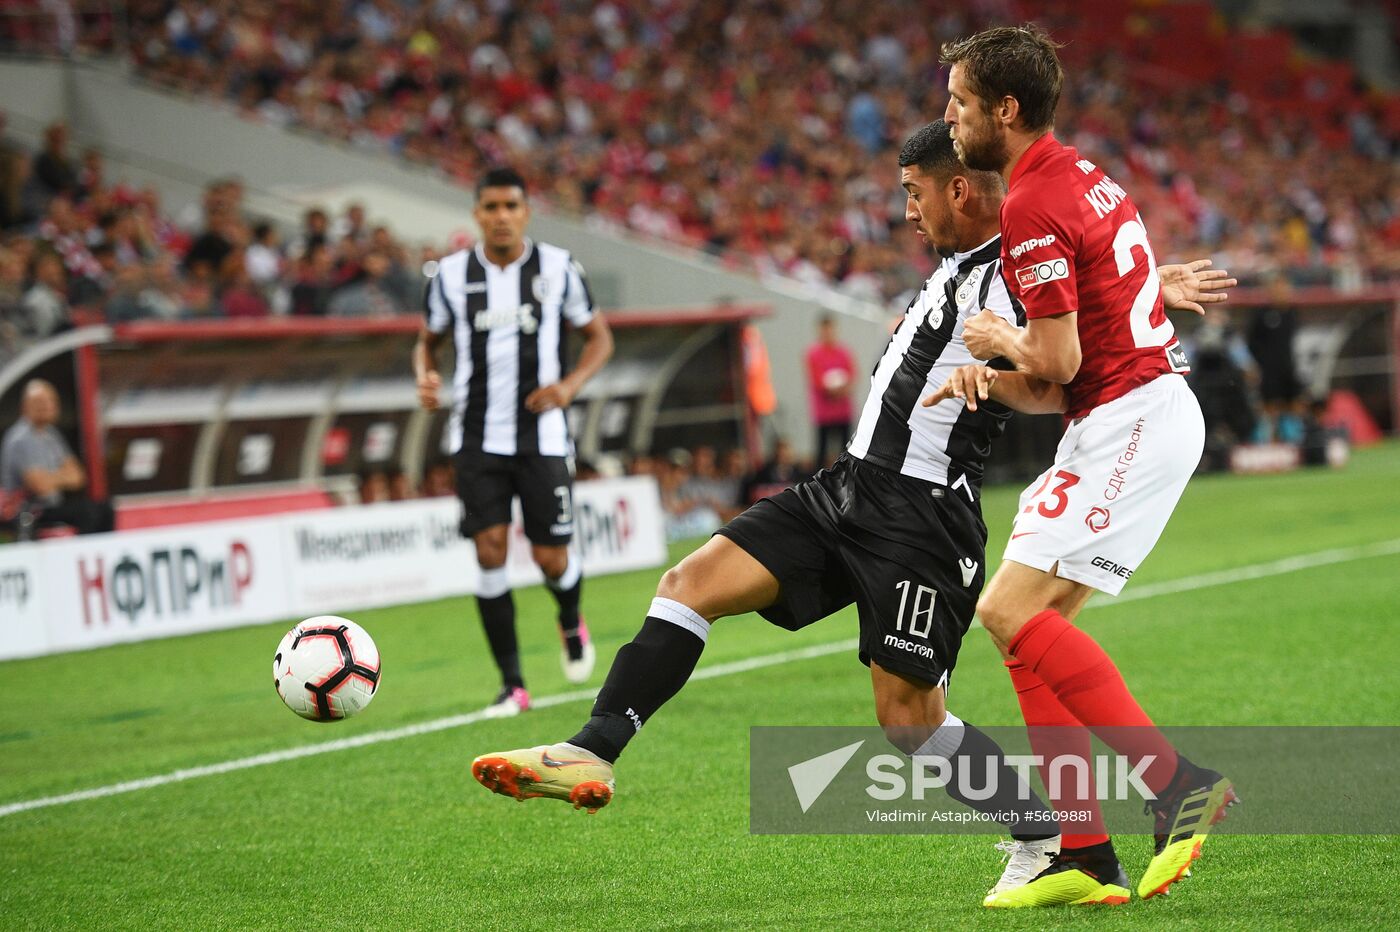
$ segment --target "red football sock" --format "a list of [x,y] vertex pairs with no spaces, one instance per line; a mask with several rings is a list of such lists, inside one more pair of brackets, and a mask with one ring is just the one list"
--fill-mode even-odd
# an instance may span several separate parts
[[[1091,818],[1068,820],[1061,824],[1063,849],[1075,849],[1103,843],[1108,840],[1095,790],[1092,767],[1087,765],[1091,751],[1090,733],[1058,699],[1045,683],[1022,663],[1013,659],[1005,662],[1026,723],[1032,751],[1044,761],[1040,768],[1042,780],[1051,798],[1052,808],[1061,813],[1091,812]],[[1088,781],[1083,794],[1077,779],[1051,779],[1049,761],[1070,755],[1086,761]]]
[[1169,785],[1177,765],[1177,753],[1135,700],[1112,660],[1094,640],[1054,610],[1046,610],[1030,618],[1009,645],[1009,652],[1045,683],[1067,710],[1134,766],[1150,755],[1153,759],[1143,772],[1143,782],[1158,794]]

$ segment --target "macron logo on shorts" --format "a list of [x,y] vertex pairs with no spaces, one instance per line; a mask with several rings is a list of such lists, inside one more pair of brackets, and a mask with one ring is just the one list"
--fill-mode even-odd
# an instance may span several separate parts
[[1017,282],[1023,290],[1033,288],[1045,283],[1068,278],[1069,271],[1067,259],[1060,258],[1043,262],[1017,270]]

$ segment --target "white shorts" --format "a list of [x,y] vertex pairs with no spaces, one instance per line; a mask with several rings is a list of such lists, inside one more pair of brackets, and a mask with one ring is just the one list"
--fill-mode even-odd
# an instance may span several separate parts
[[1156,543],[1200,459],[1204,441],[1203,417],[1196,398],[1181,375],[1165,374],[1071,422],[1058,447],[1054,463],[1023,492],[1004,559],[1055,574],[1116,596]]

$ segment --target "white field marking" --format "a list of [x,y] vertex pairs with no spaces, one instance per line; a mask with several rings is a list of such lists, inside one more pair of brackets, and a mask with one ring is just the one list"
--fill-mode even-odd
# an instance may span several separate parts
[[1108,607],[1129,602],[1275,576],[1318,567],[1389,555],[1400,554],[1400,538],[1368,544],[1324,550],[1263,563],[1231,568],[1140,586],[1117,597],[1096,596],[1086,607]]
[[[488,718],[482,710],[471,713],[450,716],[399,728],[367,733],[348,738],[313,744],[127,781],[75,792],[0,805],[0,818],[22,812],[132,792],[144,789],[386,742],[399,740],[473,724]],[[691,676],[691,680],[711,679],[852,650],[859,645],[855,638],[700,668]],[[543,708],[595,699],[597,691],[589,689],[546,696],[532,702],[532,708]]]
[[[421,735],[473,724],[488,718],[480,711],[347,738],[297,747],[70,793],[0,805],[0,818],[22,812],[127,793],[160,786]],[[1400,538],[1370,544],[1327,550],[1145,585],[1111,601],[1095,599],[1087,607],[1109,607],[1134,600],[1152,598],[1295,572],[1317,567],[1400,553]],[[856,639],[850,639],[700,668],[689,679],[693,680],[711,679],[848,651],[858,646]],[[541,709],[595,698],[596,690],[580,690],[538,698],[531,706]]]

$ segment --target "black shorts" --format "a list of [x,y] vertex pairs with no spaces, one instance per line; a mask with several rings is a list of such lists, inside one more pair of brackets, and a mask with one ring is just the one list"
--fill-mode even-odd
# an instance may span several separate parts
[[925,682],[947,684],[984,581],[987,532],[978,506],[954,490],[869,464],[844,453],[832,467],[773,497],[758,502],[719,531],[759,561],[781,583],[778,601],[759,614],[778,626],[796,631],[854,602],[859,610],[859,660]]
[[462,536],[470,538],[486,528],[510,523],[512,499],[518,495],[521,502],[525,535],[533,544],[548,546],[563,546],[570,542],[573,532],[572,471],[568,457],[533,455],[505,456],[473,451],[459,453],[456,458],[456,476],[458,495],[463,505],[463,516],[460,527]]

